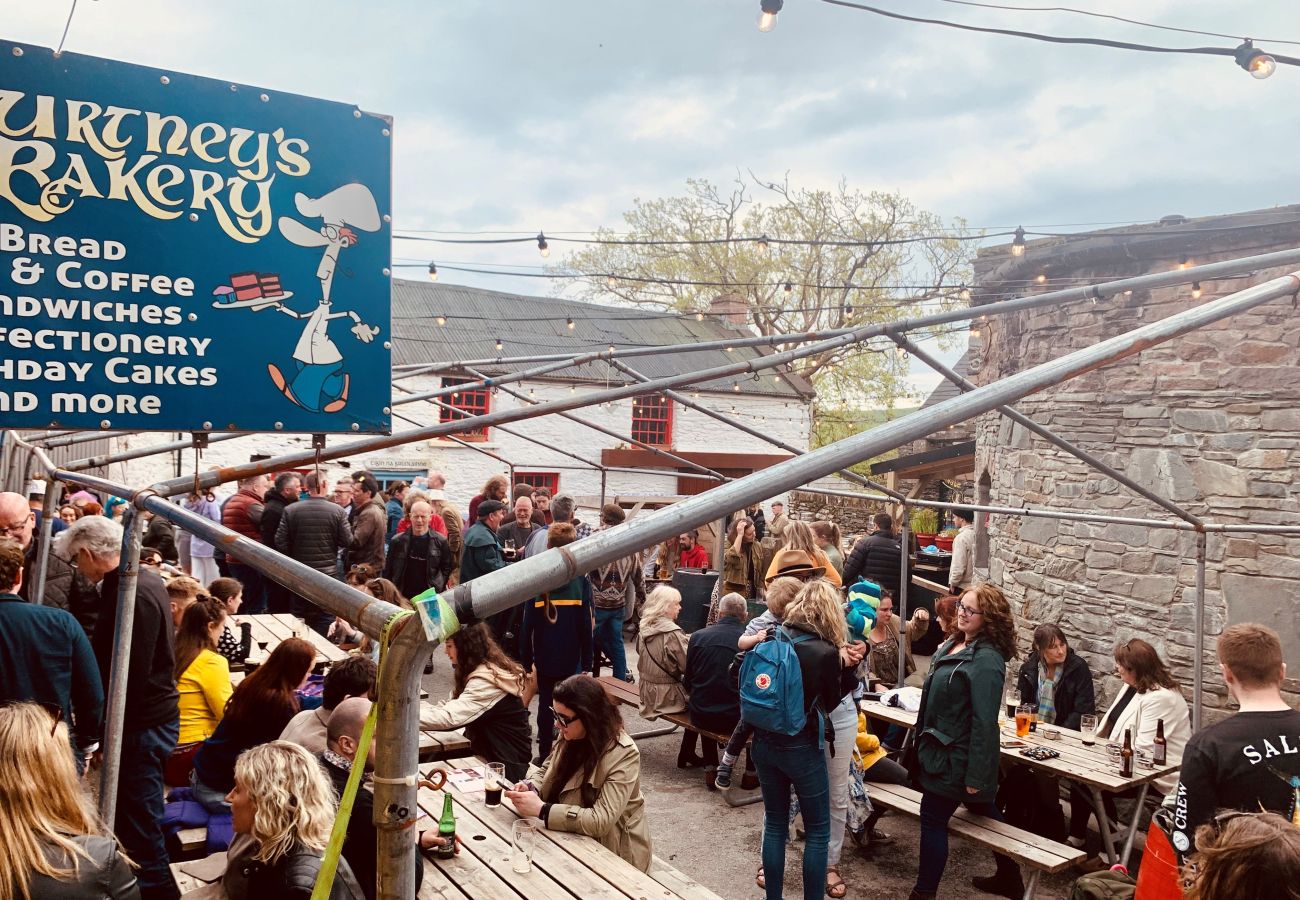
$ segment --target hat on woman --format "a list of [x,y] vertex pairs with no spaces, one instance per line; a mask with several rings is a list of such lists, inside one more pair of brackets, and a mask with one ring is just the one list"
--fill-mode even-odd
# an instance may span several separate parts
[[821,576],[825,573],[825,567],[817,564],[815,560],[805,551],[790,549],[783,549],[775,555],[772,569],[773,573],[767,580],[768,584],[777,577],[788,576],[803,578],[809,578]]

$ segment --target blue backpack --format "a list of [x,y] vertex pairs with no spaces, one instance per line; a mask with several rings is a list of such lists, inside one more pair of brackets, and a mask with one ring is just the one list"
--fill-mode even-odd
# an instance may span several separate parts
[[805,708],[801,669],[794,647],[798,643],[813,639],[812,635],[797,631],[793,633],[782,627],[776,629],[774,638],[760,643],[745,654],[740,671],[739,685],[741,716],[745,723],[759,729],[789,736],[797,734],[805,728],[810,710]]

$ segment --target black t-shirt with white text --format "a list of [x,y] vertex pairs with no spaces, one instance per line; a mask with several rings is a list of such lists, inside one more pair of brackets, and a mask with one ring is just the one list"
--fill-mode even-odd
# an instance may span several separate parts
[[428,589],[428,561],[430,553],[431,536],[427,533],[418,537],[413,534],[409,536],[407,561],[403,577],[403,584],[399,587],[405,597],[412,598]]
[[1238,713],[1192,736],[1184,751],[1179,784],[1175,795],[1173,845],[1181,855],[1194,849],[1195,830],[1201,825],[1209,823],[1220,810],[1273,811],[1296,823],[1300,815],[1300,711],[1290,710]]

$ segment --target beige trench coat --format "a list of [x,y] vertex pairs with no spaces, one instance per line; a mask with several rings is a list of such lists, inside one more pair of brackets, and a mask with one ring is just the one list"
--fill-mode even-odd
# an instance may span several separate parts
[[638,680],[641,702],[640,713],[643,718],[652,720],[663,714],[685,712],[687,708],[687,694],[680,680],[686,669],[687,649],[687,637],[680,627],[671,619],[657,618],[647,627],[643,627],[636,639]]
[[[621,731],[616,741],[599,759],[590,779],[584,780],[581,769],[570,777],[550,809],[545,826],[551,830],[581,833],[591,837],[642,871],[648,871],[653,858],[649,827],[644,814],[644,800],[640,787],[640,756],[634,740]],[[555,761],[565,745],[561,741],[539,772],[541,797],[551,797],[554,784]]]

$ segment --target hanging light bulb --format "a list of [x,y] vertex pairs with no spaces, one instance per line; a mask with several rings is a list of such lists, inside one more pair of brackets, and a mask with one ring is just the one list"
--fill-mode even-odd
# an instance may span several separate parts
[[576,386],[572,384],[571,384],[569,388],[570,395],[571,394],[575,394],[576,392]]
[[738,381],[733,381],[733,392],[740,392],[741,389]]
[[729,353],[734,352],[734,347],[730,346],[725,347],[725,351]]
[[971,291],[969,287],[964,286],[958,291],[958,296],[961,301],[969,303],[971,299]]
[[1178,270],[1184,270],[1190,267],[1190,260],[1187,258],[1182,258],[1178,265]]
[[854,307],[850,304],[846,304],[843,309],[845,316],[852,316],[854,313]]
[[703,322],[705,316],[703,311],[697,311],[695,315],[697,321]]
[[607,282],[608,286],[612,287],[616,287],[618,283],[618,280],[616,276],[612,274],[607,276]]
[[1193,282],[1192,286],[1191,295],[1193,299],[1199,299],[1202,294],[1202,288],[1200,282]]
[[793,284],[787,280],[784,285],[783,291],[787,296],[793,293]]
[[698,391],[694,391],[692,394],[693,399],[698,401],[700,398],[700,394]]
[[760,15],[758,19],[758,28],[760,32],[765,33],[769,32],[775,27],[777,16],[783,7],[783,0],[760,0]]
[[1043,273],[1039,273],[1035,278],[1035,282],[1040,285],[1045,284],[1047,280],[1047,276]]
[[503,350],[503,341],[498,337],[495,342],[495,348],[498,352]]
[[980,338],[981,332],[980,328],[977,324],[973,324],[970,331],[971,336],[976,339]]
[[1234,57],[1238,65],[1246,71],[1253,77],[1261,80],[1270,77],[1276,69],[1276,60],[1266,53],[1254,47],[1252,41],[1248,39],[1235,49]]
[[447,321],[446,316],[439,314],[435,320],[438,326],[445,326]]
[[763,252],[769,252],[769,240],[765,234],[756,239],[756,245],[759,250]]
[[539,232],[537,239],[537,246],[541,256],[544,258],[548,258],[550,254],[549,246],[543,232]]
[[616,347],[612,344],[610,344],[608,348],[608,352],[612,354],[616,352]]
[[436,282],[438,279],[438,271],[435,263],[431,261],[428,267],[428,276],[431,281]]
[[1023,227],[1016,227],[1011,247],[1011,254],[1018,257],[1024,255],[1026,249],[1025,234]]
[[568,330],[572,331],[576,328],[576,324],[574,320],[570,317],[566,319],[566,326]]

